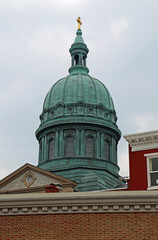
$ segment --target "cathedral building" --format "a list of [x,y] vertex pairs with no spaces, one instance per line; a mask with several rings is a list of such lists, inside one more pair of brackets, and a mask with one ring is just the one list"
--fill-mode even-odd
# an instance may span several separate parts
[[63,191],[75,191],[80,192],[102,190],[118,189],[126,188],[126,183],[125,179],[119,176],[119,168],[117,160],[117,146],[121,136],[121,133],[117,125],[117,117],[112,98],[106,86],[99,80],[89,75],[89,70],[87,66],[87,57],[89,50],[82,37],[81,24],[80,18],[78,18],[78,27],[75,39],[69,50],[71,57],[71,65],[69,69],[69,74],[59,80],[51,87],[44,100],[42,112],[40,116],[40,125],[36,132],[36,137],[39,143],[39,157],[37,167],[26,164],[5,178],[0,183],[0,193],[12,193],[45,192],[45,186],[58,183],[63,186]]
[[126,135],[125,138],[129,145],[129,156],[130,176],[127,181],[119,176],[119,167],[117,161],[117,146],[121,133],[117,125],[117,118],[112,98],[109,92],[102,82],[88,74],[87,59],[88,49],[82,38],[81,21],[78,17],[78,28],[75,40],[70,49],[71,59],[71,65],[67,76],[57,81],[51,88],[45,98],[40,119],[41,123],[36,132],[36,137],[39,143],[39,154],[38,167],[27,163],[0,181],[0,239],[33,240],[45,239],[52,240],[96,240],[107,239],[111,240],[118,239],[122,240],[141,239],[158,239],[158,190],[158,165],[158,131]]

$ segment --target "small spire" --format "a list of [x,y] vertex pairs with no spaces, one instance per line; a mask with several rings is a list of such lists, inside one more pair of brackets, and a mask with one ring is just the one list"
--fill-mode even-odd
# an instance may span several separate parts
[[85,44],[83,39],[82,36],[82,32],[80,28],[82,24],[81,19],[79,16],[77,19],[78,24],[78,28],[76,33],[76,37],[74,42],[69,50],[71,55],[71,67],[69,69],[69,73],[72,74],[88,74],[89,70],[86,65],[86,61],[87,55],[89,51],[86,44]]
[[82,24],[81,19],[79,16],[76,21],[78,22],[78,30],[80,30]]

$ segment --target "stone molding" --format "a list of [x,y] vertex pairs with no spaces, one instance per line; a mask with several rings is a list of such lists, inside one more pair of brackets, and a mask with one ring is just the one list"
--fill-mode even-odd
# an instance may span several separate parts
[[[45,186],[50,184],[51,182],[54,183],[59,183],[62,185],[63,191],[71,191],[72,193],[73,189],[77,186],[77,183],[69,179],[67,179],[61,176],[59,176],[55,174],[44,170],[40,168],[27,163],[21,167],[10,174],[6,177],[1,180],[0,183],[0,195],[3,194],[10,194],[31,193],[44,192],[45,190]],[[34,186],[30,185],[28,186],[26,181],[27,176],[32,175],[33,178],[37,180],[38,180],[38,175],[37,174],[42,175],[40,176],[48,177],[48,183],[43,183],[41,182]],[[24,182],[23,183],[22,186],[17,185],[16,188],[12,186],[5,188],[4,187],[16,180]],[[23,178],[18,180],[18,178],[23,175],[25,176]]]
[[158,212],[158,191],[116,191],[114,192],[97,192],[75,193],[52,193],[30,194],[24,194],[4,195],[0,197],[0,216],[11,215],[50,214],[89,213],[113,213],[122,212],[126,213],[133,212]]
[[[30,171],[29,171],[27,172],[26,173],[23,178],[22,181],[23,182],[25,186],[29,188],[34,182],[36,179],[35,175],[33,175],[35,174]],[[30,181],[27,180],[28,177],[32,177],[32,180]]]
[[131,148],[132,152],[145,150],[154,149],[158,148],[158,131],[153,131],[149,132],[140,133],[136,134],[126,135],[124,137],[129,144]]

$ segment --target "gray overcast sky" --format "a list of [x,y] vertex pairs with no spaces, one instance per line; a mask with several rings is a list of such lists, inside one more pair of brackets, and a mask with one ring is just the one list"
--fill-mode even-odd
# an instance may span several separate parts
[[[46,94],[52,85],[60,78],[67,75],[70,62],[69,49],[74,40],[77,27],[76,18],[80,15],[83,23],[82,28],[84,40],[90,51],[88,56],[87,65],[90,70],[90,74],[103,82],[109,90],[113,98],[118,118],[118,125],[121,130],[123,135],[133,133],[158,129],[158,112],[157,108],[158,96],[158,0],[59,0],[0,0],[0,81],[1,85],[0,90],[0,129],[0,179],[27,162],[32,164],[37,165],[38,155],[38,144],[34,134],[39,125],[39,116],[42,110],[42,105]],[[121,169],[120,173],[124,176],[128,176],[128,159],[127,144],[123,137],[119,144],[119,165]]]

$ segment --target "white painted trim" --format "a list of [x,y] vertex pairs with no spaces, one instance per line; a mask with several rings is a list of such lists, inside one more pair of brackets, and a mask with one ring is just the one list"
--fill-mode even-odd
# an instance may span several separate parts
[[[150,158],[146,157],[147,171],[147,178],[148,190],[150,188],[151,190],[151,184],[149,170],[149,159]],[[144,154],[144,156],[145,156],[145,155]]]
[[158,131],[151,131],[153,132],[148,132],[140,133],[136,134],[126,135],[124,137],[129,144],[131,148],[132,152],[145,150],[154,149],[158,149]]
[[154,156],[152,157],[157,156],[158,156],[158,152],[154,153],[144,154],[145,158],[146,157],[150,156],[148,157],[152,156],[150,157]]
[[[140,146],[142,145],[136,144],[135,146],[130,144],[131,148],[132,148],[132,152],[140,151],[153,149],[157,149],[158,147],[157,143],[155,144],[150,144],[144,143],[144,145]],[[142,142],[141,144],[143,144]]]
[[150,173],[149,167],[149,163],[150,159],[157,157],[158,157],[158,152],[156,153],[144,154],[145,158],[146,157],[147,171],[147,180],[148,186],[147,190],[154,190],[158,189],[158,186],[151,186],[150,174],[149,171]]
[[146,189],[148,190],[158,190],[158,185],[157,187],[152,187]]

